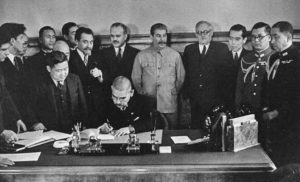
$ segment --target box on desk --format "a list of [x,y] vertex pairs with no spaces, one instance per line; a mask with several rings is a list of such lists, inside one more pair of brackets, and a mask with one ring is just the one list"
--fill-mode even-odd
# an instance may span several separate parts
[[256,145],[259,145],[258,140],[258,123],[255,119],[255,115],[253,114],[249,114],[251,115],[248,115],[232,119],[229,120],[229,124],[226,129],[227,129],[226,134],[226,141],[227,151],[232,151],[236,152]]

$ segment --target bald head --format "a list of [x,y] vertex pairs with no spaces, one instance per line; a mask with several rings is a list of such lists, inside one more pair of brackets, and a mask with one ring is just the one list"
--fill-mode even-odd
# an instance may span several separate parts
[[129,79],[123,76],[118,76],[120,77],[115,78],[111,87],[112,91],[112,99],[114,103],[119,109],[124,110],[128,105],[128,103],[133,95],[135,90],[131,89],[131,83]]
[[70,49],[68,45],[65,41],[61,40],[57,40],[59,41],[56,41],[54,46],[53,51],[59,51],[63,53],[67,56],[67,57],[69,61],[70,55]]
[[131,90],[131,83],[129,79],[123,76],[118,76],[118,77],[114,79],[112,86],[115,89],[119,91],[126,91]]

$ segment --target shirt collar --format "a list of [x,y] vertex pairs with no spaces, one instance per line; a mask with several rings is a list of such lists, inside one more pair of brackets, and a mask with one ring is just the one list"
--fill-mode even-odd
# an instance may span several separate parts
[[236,52],[232,51],[232,54],[234,57],[237,52],[238,56],[239,58],[243,49],[242,47],[241,49]]
[[86,55],[82,52],[82,51],[77,48],[78,49],[76,49],[78,53],[82,60],[83,62]]
[[123,55],[125,49],[126,43],[125,43],[120,47],[114,47],[114,49],[117,56],[118,54],[119,48],[121,48],[121,55]]
[[16,55],[14,55],[10,53],[9,52],[8,56],[7,56],[12,63],[14,66],[15,64],[14,60],[15,56]]
[[204,46],[206,47],[206,51],[205,54],[206,54],[210,45],[210,43],[209,43],[205,45],[199,44],[199,49],[201,54]]
[[[56,87],[57,85],[58,87],[58,81],[55,80],[51,77],[52,80]],[[60,84],[63,85],[64,85],[64,81],[60,81]]]

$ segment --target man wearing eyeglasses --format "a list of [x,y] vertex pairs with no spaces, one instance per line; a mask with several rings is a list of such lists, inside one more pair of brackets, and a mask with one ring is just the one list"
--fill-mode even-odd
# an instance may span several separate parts
[[274,52],[270,47],[270,40],[271,42],[270,31],[271,29],[269,25],[263,22],[257,22],[253,27],[251,31],[251,40],[254,51],[251,53],[244,56],[241,61],[241,66],[239,70],[237,81],[235,101],[236,109],[239,110],[244,104],[248,107],[258,116],[259,112],[261,109],[261,91],[263,80],[266,74],[266,63],[269,58]]
[[281,165],[293,162],[294,163],[300,162],[299,148],[300,142],[300,86],[300,50],[293,45],[293,27],[288,21],[281,21],[276,23],[272,26],[271,33],[272,39],[271,43],[273,47],[277,52],[271,56],[267,64],[267,101],[268,112],[264,113],[263,119],[270,122],[270,135],[272,154],[271,152],[271,157],[276,164]]
[[184,51],[184,63],[187,74],[185,82],[185,95],[190,98],[191,106],[191,128],[195,129],[202,128],[204,129],[204,123],[205,117],[210,111],[213,107],[219,104],[223,104],[224,100],[222,97],[224,89],[222,83],[223,76],[228,70],[228,66],[226,66],[227,59],[225,58],[228,53],[228,48],[225,44],[217,42],[212,41],[213,31],[213,26],[209,22],[205,21],[199,21],[195,27],[196,35],[198,39],[198,43],[192,44],[187,46]]

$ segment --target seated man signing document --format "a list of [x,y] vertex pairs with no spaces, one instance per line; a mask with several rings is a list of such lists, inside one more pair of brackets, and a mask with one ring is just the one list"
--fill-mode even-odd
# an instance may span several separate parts
[[114,129],[117,130],[114,136],[119,136],[129,134],[130,130],[129,125],[130,125],[134,128],[135,132],[139,132],[148,131],[152,130],[153,128],[150,117],[151,107],[147,107],[146,100],[143,100],[143,97],[137,94],[135,94],[130,82],[129,79],[123,76],[118,76],[120,77],[115,78],[113,82],[111,87],[112,93],[112,99],[109,103],[107,107],[106,118],[106,122],[99,127],[101,133],[107,133]]

